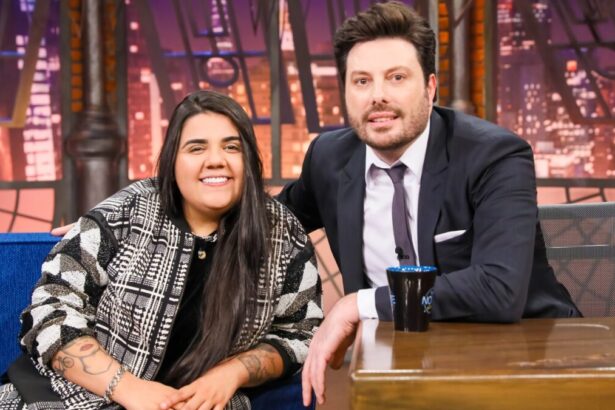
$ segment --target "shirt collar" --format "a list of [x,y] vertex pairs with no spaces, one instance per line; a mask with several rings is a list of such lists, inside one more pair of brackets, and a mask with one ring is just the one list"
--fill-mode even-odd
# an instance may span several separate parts
[[366,160],[365,173],[366,183],[372,166],[387,169],[400,163],[402,163],[407,166],[411,173],[416,176],[417,180],[420,181],[428,143],[430,127],[430,121],[429,119],[424,130],[406,150],[402,155],[398,161],[391,165],[389,165],[378,157],[375,152],[370,146],[366,146]]

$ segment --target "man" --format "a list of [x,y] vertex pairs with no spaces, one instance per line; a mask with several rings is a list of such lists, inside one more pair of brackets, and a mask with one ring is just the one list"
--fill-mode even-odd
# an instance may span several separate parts
[[[334,37],[335,58],[343,80],[346,106],[352,128],[322,134],[309,146],[299,180],[285,187],[278,197],[296,214],[308,231],[324,227],[332,250],[343,276],[346,295],[331,310],[312,341],[302,375],[304,404],[310,404],[312,388],[320,404],[325,400],[324,373],[327,365],[340,367],[346,350],[353,340],[358,320],[365,318],[392,320],[385,268],[405,262],[438,266],[439,272],[434,288],[432,320],[445,320],[510,323],[525,317],[557,317],[580,316],[566,289],[557,282],[546,258],[544,243],[538,222],[533,157],[530,145],[512,133],[480,119],[433,106],[437,85],[435,73],[435,35],[426,22],[402,3],[377,4],[343,23]],[[410,243],[404,250],[398,239],[399,224],[393,224],[392,209],[396,188],[391,175],[398,164],[403,164],[403,184]]]

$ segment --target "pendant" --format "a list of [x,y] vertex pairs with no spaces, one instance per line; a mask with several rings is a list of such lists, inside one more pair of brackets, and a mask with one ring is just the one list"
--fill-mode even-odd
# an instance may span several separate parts
[[198,259],[203,260],[206,258],[207,254],[205,250],[201,249],[199,249],[197,253],[197,255]]

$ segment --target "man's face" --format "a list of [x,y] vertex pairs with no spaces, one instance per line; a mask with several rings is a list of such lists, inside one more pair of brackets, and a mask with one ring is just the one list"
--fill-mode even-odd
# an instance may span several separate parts
[[436,77],[431,73],[426,85],[416,49],[410,42],[399,38],[382,38],[354,45],[347,57],[347,72],[345,82],[345,99],[351,126],[355,129],[360,139],[373,148],[381,159],[389,163],[394,163],[425,128],[431,112],[433,99],[436,89]]

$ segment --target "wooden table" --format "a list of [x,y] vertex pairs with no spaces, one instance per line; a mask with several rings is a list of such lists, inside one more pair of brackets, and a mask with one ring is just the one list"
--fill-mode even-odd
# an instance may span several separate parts
[[556,409],[615,410],[615,318],[587,318],[583,319],[533,319],[510,325],[454,323],[431,323],[428,331],[421,333],[394,332],[391,322],[365,321],[360,325],[350,368],[351,384],[351,404],[353,409],[427,409],[431,410],[528,409]]

